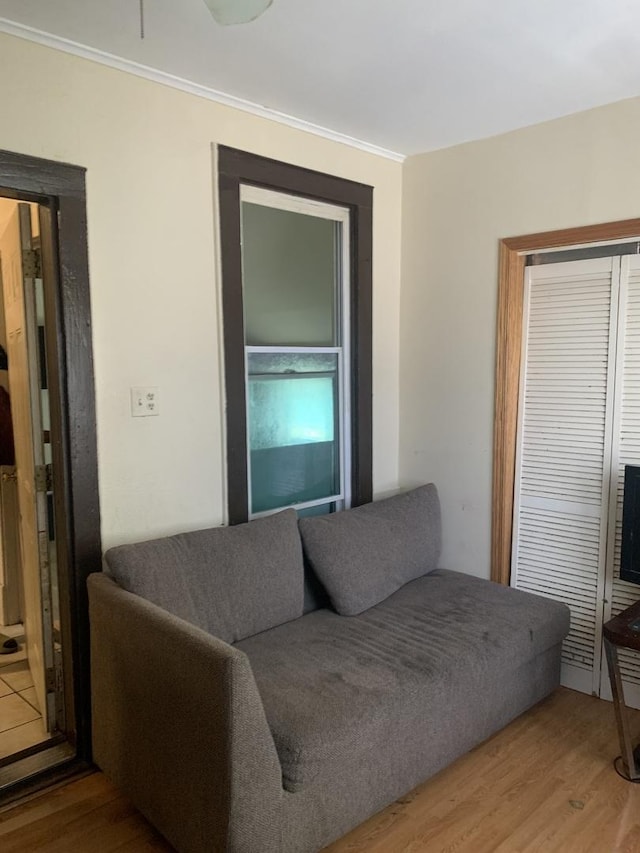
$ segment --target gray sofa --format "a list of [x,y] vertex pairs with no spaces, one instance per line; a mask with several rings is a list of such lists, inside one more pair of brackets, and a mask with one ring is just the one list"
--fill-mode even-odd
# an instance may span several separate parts
[[107,572],[89,578],[91,630],[94,760],[181,853],[304,853],[320,849],[481,742],[552,691],[559,684],[560,650],[570,619],[565,605],[460,573],[439,569],[440,514],[436,488],[431,485],[342,513],[299,520],[292,509],[232,528],[215,528],[112,549],[106,556]]

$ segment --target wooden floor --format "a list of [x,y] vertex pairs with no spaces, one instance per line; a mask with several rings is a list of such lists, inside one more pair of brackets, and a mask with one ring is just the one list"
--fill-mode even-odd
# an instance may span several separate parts
[[[613,771],[612,758],[618,753],[612,705],[597,699],[563,689],[446,770],[326,849],[326,853],[512,853],[640,853],[640,786],[625,782]],[[172,850],[101,774],[97,773],[0,812],[0,852],[5,853],[136,853]],[[636,734],[640,733],[640,711],[633,718]]]

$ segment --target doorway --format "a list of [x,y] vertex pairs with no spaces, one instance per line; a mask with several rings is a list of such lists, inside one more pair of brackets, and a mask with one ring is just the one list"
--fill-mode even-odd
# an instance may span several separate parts
[[65,723],[62,665],[62,637],[58,591],[55,505],[52,473],[52,435],[45,340],[48,320],[45,309],[40,246],[39,205],[18,202],[0,197],[0,287],[2,294],[0,313],[0,415],[2,419],[2,442],[0,460],[0,766],[25,751],[31,751],[53,739],[64,739]]
[[90,760],[90,695],[86,574],[100,568],[100,551],[95,422],[87,261],[84,169],[0,151],[0,403],[2,407],[0,461],[0,804],[79,769]]
[[[505,240],[501,245],[496,391],[492,579],[563,600],[572,608],[571,630],[563,650],[563,684],[610,699],[608,680],[602,666],[601,643],[602,623],[637,599],[638,589],[620,578],[620,542],[624,465],[639,459],[636,390],[638,383],[636,319],[640,273],[638,258],[640,219]],[[640,708],[640,668],[630,655],[624,658],[625,693],[630,704]]]
[[[635,241],[570,252],[534,255],[526,271],[520,396],[515,486],[512,585],[564,601],[571,608],[571,627],[562,649],[562,683],[568,687],[610,698],[609,684],[602,649],[602,624],[637,600],[638,588],[620,576],[620,563],[625,464],[638,464],[640,448],[638,367],[640,275],[639,244]],[[640,669],[633,655],[621,656],[626,701],[635,708],[640,704]]]

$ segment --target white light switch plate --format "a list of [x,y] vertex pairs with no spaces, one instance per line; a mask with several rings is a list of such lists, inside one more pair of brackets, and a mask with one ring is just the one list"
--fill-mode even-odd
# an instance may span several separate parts
[[159,415],[158,400],[158,389],[155,385],[145,387],[131,387],[131,413],[132,417],[146,417]]

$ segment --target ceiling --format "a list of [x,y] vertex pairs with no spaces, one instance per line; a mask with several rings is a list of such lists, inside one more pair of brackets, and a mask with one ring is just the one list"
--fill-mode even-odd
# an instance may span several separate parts
[[263,16],[250,24],[233,27],[217,26],[202,0],[144,0],[145,38],[140,38],[139,0],[0,0],[0,29],[78,52],[78,48],[59,39],[92,48],[86,55],[113,64],[116,57],[138,64],[137,72],[147,75],[150,69],[178,78],[175,85],[198,84],[204,96],[248,100],[242,107],[286,114],[280,119],[317,125],[320,132],[343,135],[403,156],[481,138],[640,94],[640,4],[635,0],[276,0]]

